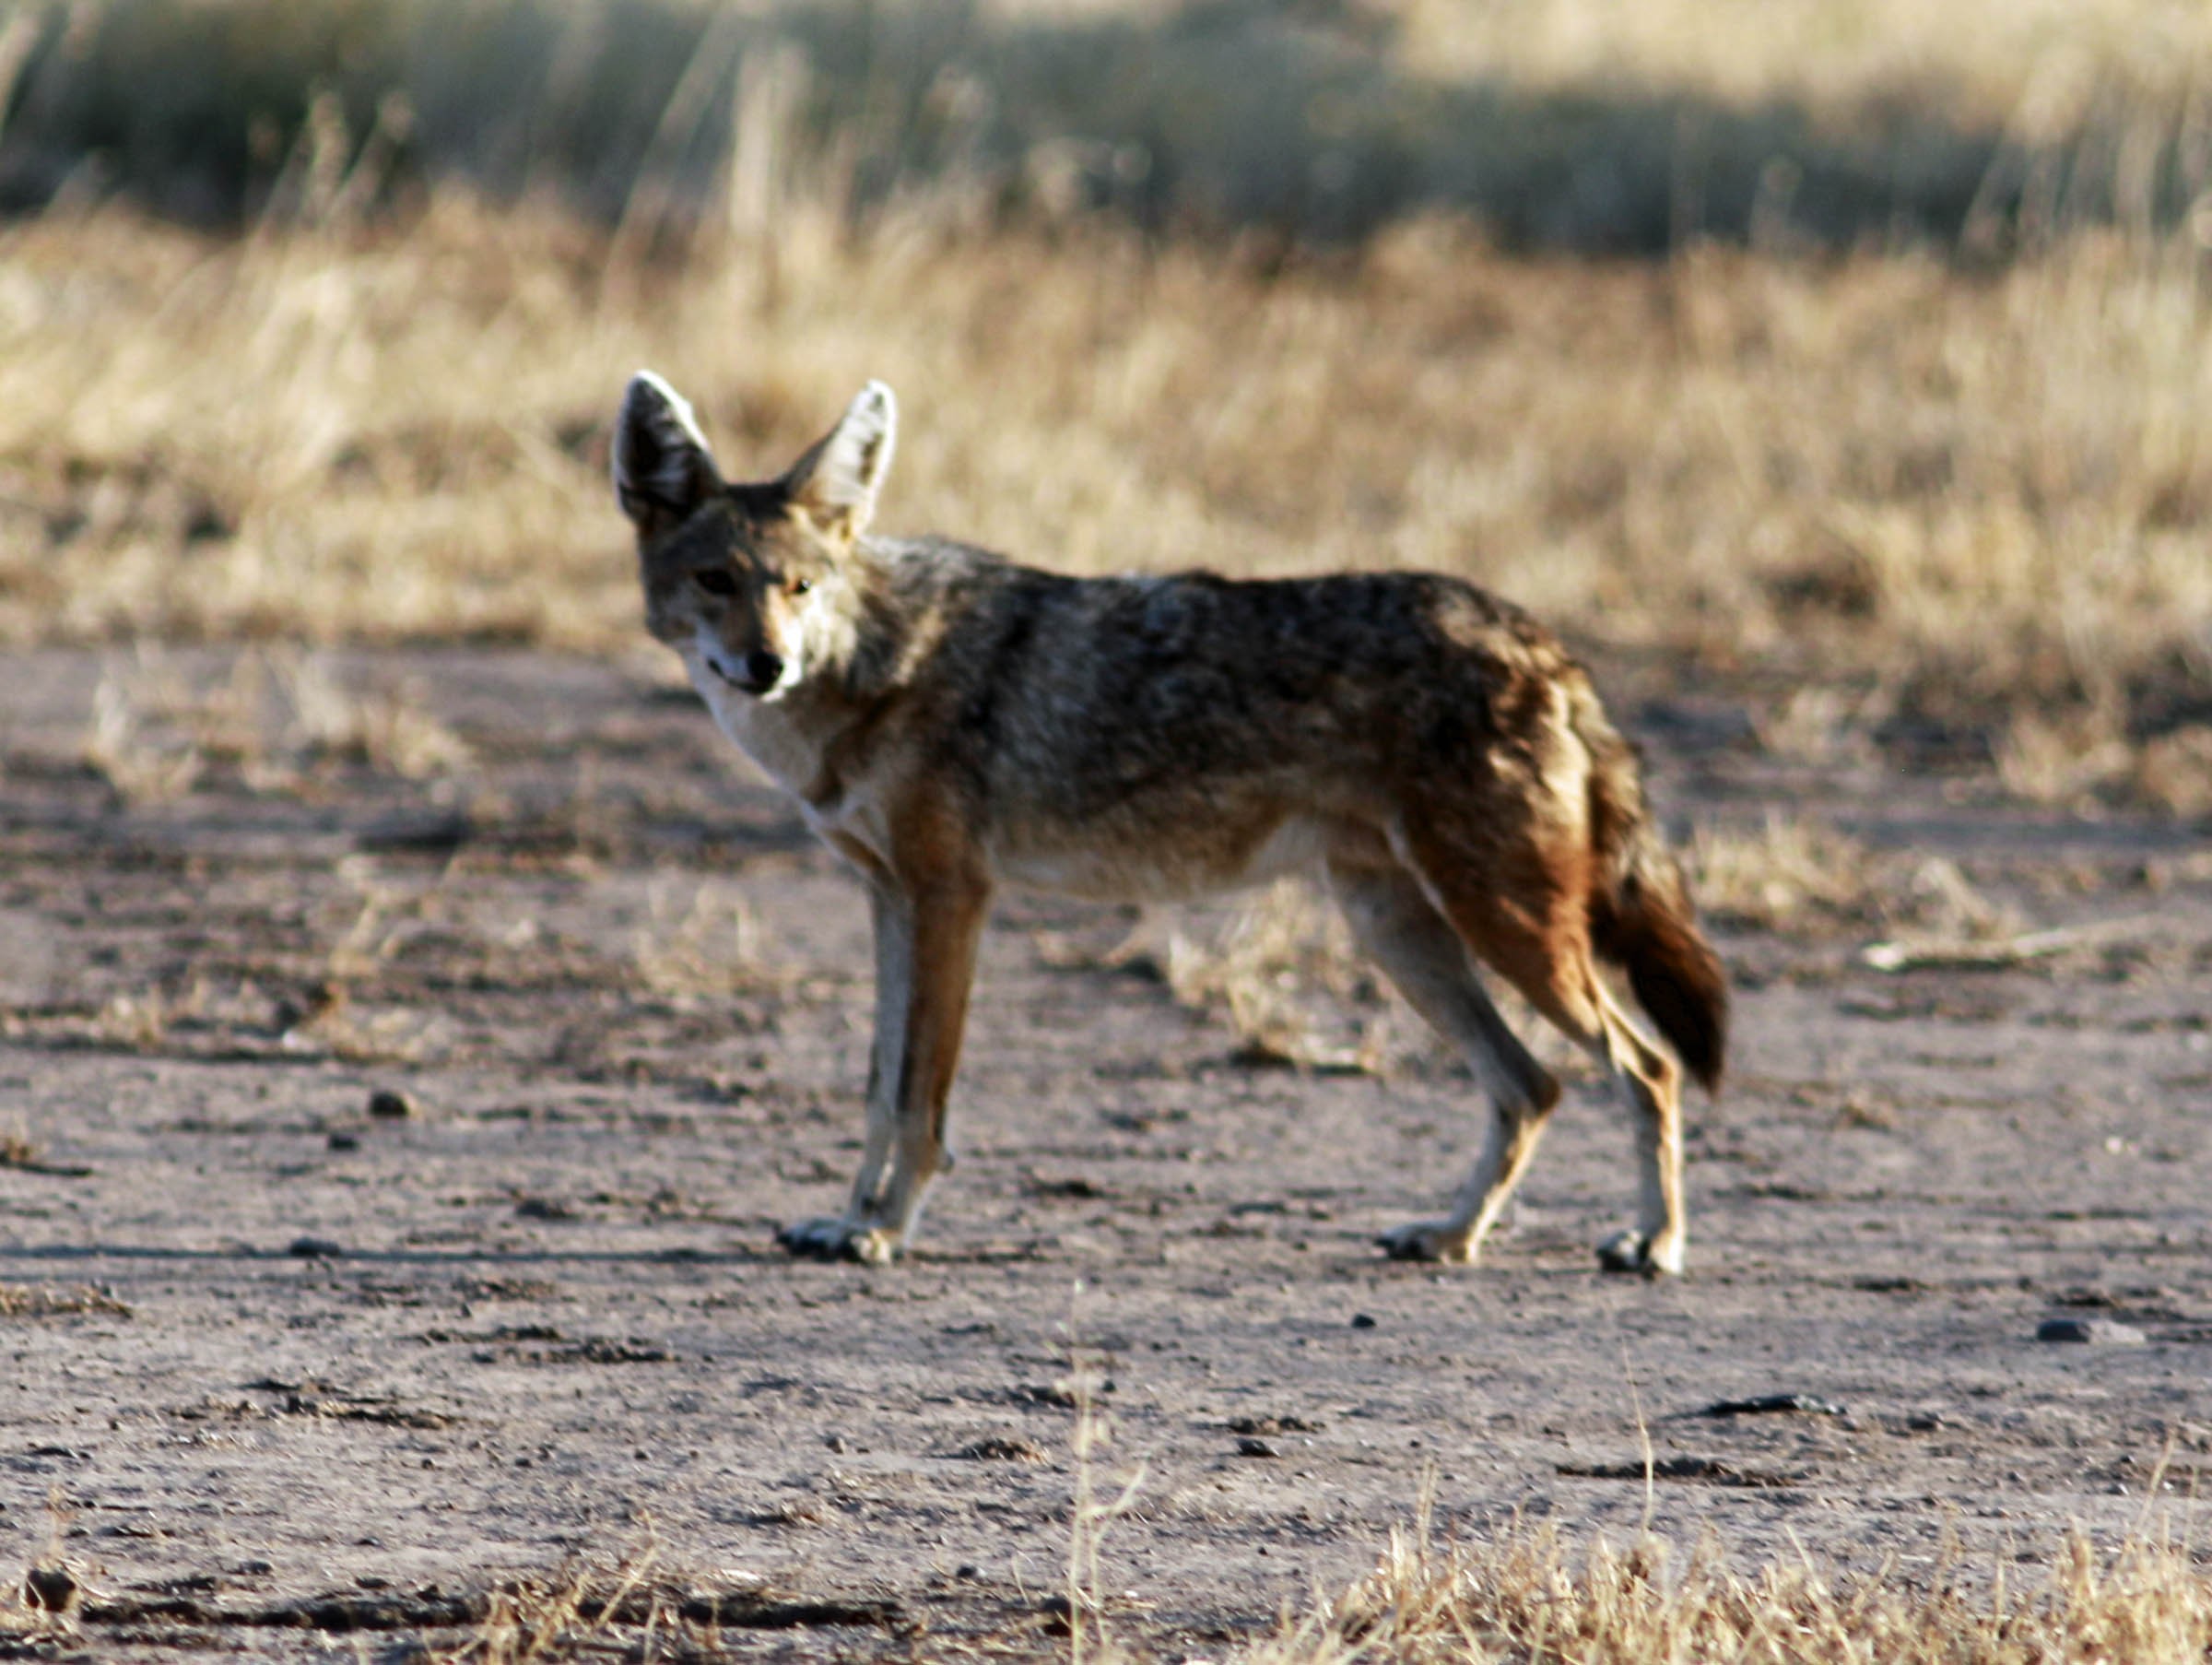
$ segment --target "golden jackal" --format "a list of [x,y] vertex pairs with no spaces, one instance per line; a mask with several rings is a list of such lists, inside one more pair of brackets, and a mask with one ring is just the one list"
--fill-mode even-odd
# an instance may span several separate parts
[[1678,1067],[1630,1021],[1597,968],[1611,962],[1688,1072],[1711,1089],[1722,1074],[1727,1008],[1725,978],[1645,805],[1635,752],[1606,718],[1585,671],[1527,615],[1460,580],[1417,573],[1240,583],[1204,573],[1083,580],[1030,569],[955,542],[871,536],[872,511],[892,454],[896,410],[888,387],[870,383],[834,429],[775,480],[726,485],[685,401],[655,375],[629,384],[614,434],[613,470],[620,504],[637,530],[649,629],[678,654],[722,729],[795,800],[811,827],[866,883],[876,939],[877,1010],[864,1157],[844,1214],[792,1224],[780,1237],[793,1251],[884,1262],[902,1251],[944,1153],[943,1127],[985,912],[1002,881],[1117,901],[1192,896],[1301,869],[1324,873],[1365,951],[1475,1069],[1489,1109],[1483,1151],[1448,1217],[1398,1227],[1380,1241],[1396,1258],[1472,1261],[1528,1161],[1560,1087],[1505,1025],[1475,974],[1479,960],[1616,1074],[1632,1108],[1639,1168],[1638,1219],[1598,1249],[1614,1269],[1676,1272],[1684,1261]]

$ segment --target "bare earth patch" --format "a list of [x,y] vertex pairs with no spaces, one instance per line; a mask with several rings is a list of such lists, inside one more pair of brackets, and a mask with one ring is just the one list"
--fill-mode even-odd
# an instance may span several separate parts
[[[1432,1476],[1436,1536],[1475,1545],[1508,1529],[1629,1543],[1644,1522],[1685,1559],[1706,1534],[1742,1568],[1796,1554],[1932,1588],[1950,1566],[2058,1563],[2070,1529],[2112,1544],[2199,1487],[2212,1455],[2212,876],[2200,827],[2111,811],[2085,820],[2004,797],[1995,770],[1910,772],[1871,743],[1815,762],[1774,744],[1780,700],[1653,661],[1600,663],[1679,831],[1695,822],[1740,1001],[1738,1068],[1723,1102],[1692,1113],[1690,1276],[1662,1284],[1601,1277],[1590,1249],[1630,1207],[1627,1126],[1585,1083],[1560,1113],[1489,1263],[1450,1272],[1383,1261],[1371,1238],[1433,1206],[1467,1162],[1469,1080],[1281,901],[1259,922],[1212,910],[1167,918],[1009,896],[989,937],[944,1180],[913,1259],[888,1271],[790,1261],[771,1245],[783,1221],[836,1208],[856,1159],[870,1000],[865,905],[776,797],[742,778],[700,712],[645,676],[553,655],[482,652],[337,657],[250,693],[232,654],[177,654],[166,704],[140,667],[48,649],[17,654],[0,707],[0,1573],[40,1565],[88,1655],[151,1659],[195,1648],[324,1659],[335,1629],[454,1645],[527,1611],[716,1628],[730,1651],[807,1658],[1067,1646],[1071,1511],[1142,1482],[1090,1547],[1113,1634],[1170,1659],[1236,1647],[1368,1575]],[[1465,1569],[1405,1563],[1449,1606]],[[592,1556],[637,1575],[585,1586],[563,1571]]]

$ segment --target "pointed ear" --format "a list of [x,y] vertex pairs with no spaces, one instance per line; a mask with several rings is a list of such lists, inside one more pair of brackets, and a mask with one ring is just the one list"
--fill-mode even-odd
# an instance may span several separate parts
[[792,501],[825,529],[857,537],[868,526],[877,492],[892,457],[897,418],[895,399],[888,384],[873,380],[859,392],[838,426],[794,465],[783,480]]
[[722,478],[688,404],[656,374],[641,371],[629,382],[616,425],[611,447],[613,478],[620,505],[641,535],[650,536],[681,524],[699,505],[723,488]]

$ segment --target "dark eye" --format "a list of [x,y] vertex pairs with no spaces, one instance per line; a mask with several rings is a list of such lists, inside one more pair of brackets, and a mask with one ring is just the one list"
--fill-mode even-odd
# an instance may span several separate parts
[[804,596],[812,588],[812,580],[803,577],[792,579],[789,588],[794,596]]
[[724,569],[705,569],[692,573],[692,580],[700,590],[712,596],[726,597],[735,596],[737,586],[734,576]]

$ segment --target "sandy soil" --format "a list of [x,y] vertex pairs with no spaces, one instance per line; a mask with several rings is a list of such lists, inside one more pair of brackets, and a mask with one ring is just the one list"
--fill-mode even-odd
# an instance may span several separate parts
[[[1476,1535],[1513,1516],[1625,1534],[1646,1510],[1641,1426],[1656,1458],[1655,1529],[1686,1549],[1706,1531],[1747,1563],[1789,1544],[1913,1576],[1955,1537],[1969,1559],[2041,1561],[2068,1527],[2117,1537],[2142,1519],[2153,1465],[2185,1491],[2212,1458],[2212,866],[2201,827],[2022,810],[1943,746],[1863,748],[1815,767],[1762,750],[1772,691],[1698,686],[1666,665],[1601,665],[1674,816],[1751,826],[1771,810],[1833,822],[1877,850],[1937,856],[2028,928],[2089,927],[2014,964],[1873,970],[1859,933],[1719,932],[1739,986],[1737,1067],[1724,1099],[1693,1115],[1691,1275],[1662,1285],[1600,1276],[1589,1249],[1629,1209],[1628,1129],[1589,1082],[1570,1096],[1488,1264],[1448,1272],[1382,1260],[1371,1236],[1436,1205],[1470,1160],[1466,1077],[1408,1033],[1387,1080],[1241,1062],[1232,1033],[1112,957],[1135,915],[1015,896],[994,923],[953,1120],[959,1169],[938,1187],[919,1253],[891,1270],[792,1262],[771,1244],[779,1222],[835,1208],[855,1156],[869,1013],[865,910],[856,891],[725,750],[690,701],[620,667],[488,651],[340,660],[346,686],[438,717],[473,750],[465,770],[415,782],[343,750],[212,755],[188,791],[129,807],[83,759],[103,667],[127,682],[147,668],[61,651],[14,656],[0,699],[0,1132],[19,1135],[0,1172],[0,1569],[59,1560],[78,1587],[74,1648],[106,1659],[187,1650],[354,1657],[314,1625],[368,1624],[371,1652],[458,1633],[507,1576],[653,1547],[660,1576],[720,1606],[733,1652],[808,1658],[947,1650],[988,1637],[1053,1648],[1076,1483],[1070,1352],[1100,1360],[1101,1490],[1144,1472],[1101,1556],[1118,1629],[1174,1657],[1216,1652],[1366,1568],[1433,1470],[1439,1532]],[[2139,1343],[2038,1340],[2052,1317],[2120,1321]],[[1779,1393],[1841,1407],[1713,1417],[1713,1402]],[[231,674],[216,654],[172,657],[163,675],[205,689]]]

